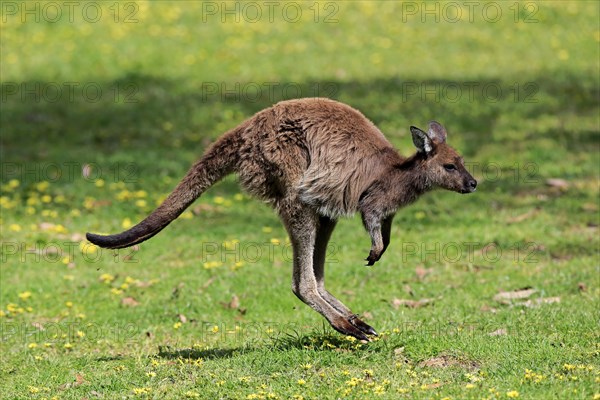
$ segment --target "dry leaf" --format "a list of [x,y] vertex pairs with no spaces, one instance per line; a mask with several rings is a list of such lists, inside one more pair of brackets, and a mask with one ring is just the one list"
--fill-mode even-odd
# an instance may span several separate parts
[[392,306],[396,309],[397,309],[401,306],[405,306],[411,308],[418,308],[431,304],[435,300],[431,299],[429,299],[425,298],[427,299],[423,299],[416,301],[417,300],[399,299],[393,299],[392,302]]
[[540,208],[534,208],[534,209],[523,214],[513,217],[507,219],[508,224],[509,223],[516,223],[521,222],[533,216],[534,216],[540,212]]
[[178,314],[177,316],[180,322],[184,324],[187,322],[187,318],[182,314]]
[[213,277],[210,278],[203,284],[201,288],[204,289],[206,289],[208,287],[214,282],[215,278]]
[[487,334],[490,336],[502,336],[507,335],[507,331],[505,328],[501,328]]
[[415,268],[415,274],[416,274],[418,279],[421,280],[427,275],[432,272],[433,269],[431,268],[427,269],[423,267],[419,266]]
[[517,303],[516,305],[522,305],[526,307],[531,308],[537,307],[543,304],[547,304],[558,303],[560,302],[560,297],[549,297],[547,298],[541,298],[529,300],[522,302]]
[[361,314],[361,318],[364,320],[372,320],[373,317],[371,313],[367,311],[366,311]]
[[546,185],[557,188],[561,190],[566,190],[569,186],[569,184],[566,180],[558,178],[551,178],[546,180]]
[[480,311],[485,312],[497,313],[497,309],[489,306],[490,305],[483,305],[480,309]]
[[41,323],[37,322],[33,322],[31,325],[37,329],[41,331],[44,331],[45,329],[43,325]]
[[135,307],[139,305],[139,302],[132,297],[125,297],[121,299],[121,305],[129,307]]
[[412,288],[407,284],[406,283],[403,287],[403,290],[408,294],[411,296],[414,296],[414,292]]
[[79,374],[76,374],[75,381],[73,384],[73,386],[80,386],[81,384],[85,383],[85,380],[83,376]]
[[587,291],[587,287],[585,283],[581,282],[579,282],[578,285],[578,290],[581,292],[583,292]]
[[237,295],[233,295],[231,300],[229,304],[229,308],[234,309],[238,309],[240,305],[239,299]]
[[43,222],[38,225],[40,230],[45,231],[54,229],[56,225],[53,223],[47,222]]
[[84,164],[82,167],[82,176],[85,178],[89,178],[92,171],[92,167],[88,164]]
[[537,291],[531,287],[527,287],[522,289],[518,289],[510,292],[501,292],[497,294],[493,297],[493,301],[494,300],[504,304],[509,304],[511,300],[525,299],[529,297]]
[[83,234],[79,233],[73,233],[70,238],[72,242],[73,241],[76,242],[80,242],[84,240],[85,238],[85,236]]

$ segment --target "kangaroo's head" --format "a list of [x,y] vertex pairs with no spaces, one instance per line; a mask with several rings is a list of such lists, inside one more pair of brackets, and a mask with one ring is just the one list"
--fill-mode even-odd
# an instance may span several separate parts
[[436,121],[430,121],[427,133],[418,128],[413,126],[410,127],[414,144],[423,160],[421,165],[422,171],[427,182],[434,186],[461,193],[470,193],[476,190],[477,182],[466,169],[462,158],[453,148],[446,144],[447,133],[444,127]]

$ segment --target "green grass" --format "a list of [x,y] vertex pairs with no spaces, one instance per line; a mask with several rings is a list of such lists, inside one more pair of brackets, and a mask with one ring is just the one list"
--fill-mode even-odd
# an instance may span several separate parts
[[[0,116],[2,169],[1,342],[0,392],[3,398],[371,398],[453,398],[598,399],[600,377],[598,321],[600,286],[599,239],[599,57],[598,2],[519,2],[519,22],[515,22],[513,3],[501,3],[502,18],[487,23],[478,7],[471,23],[465,12],[462,22],[423,22],[396,2],[347,2],[335,9],[321,2],[318,23],[305,2],[302,19],[292,24],[276,13],[274,22],[244,23],[204,14],[200,2],[139,3],[133,23],[124,23],[125,3],[121,4],[118,24],[104,2],[102,20],[91,24],[76,13],[72,24],[65,13],[57,23],[11,16],[3,7],[1,31],[2,112]],[[133,250],[109,251],[85,247],[84,232],[117,232],[147,215],[216,137],[259,110],[294,95],[335,97],[363,111],[405,155],[414,151],[407,128],[436,118],[449,129],[449,142],[463,154],[480,183],[477,193],[467,196],[437,191],[396,215],[391,247],[374,268],[362,267],[371,244],[357,217],[341,221],[333,235],[327,274],[327,287],[382,334],[376,342],[358,343],[334,332],[320,316],[292,295],[290,253],[283,227],[269,207],[240,193],[234,176],[216,185],[161,234]],[[527,298],[506,304],[494,299],[497,294],[530,287],[536,291]],[[421,308],[399,306],[394,299],[433,301]],[[77,88],[101,89],[97,102]],[[222,96],[221,85],[234,90],[239,84],[239,96]],[[566,189],[547,185],[550,178],[564,179]],[[337,23],[325,23],[324,17],[334,9]]]

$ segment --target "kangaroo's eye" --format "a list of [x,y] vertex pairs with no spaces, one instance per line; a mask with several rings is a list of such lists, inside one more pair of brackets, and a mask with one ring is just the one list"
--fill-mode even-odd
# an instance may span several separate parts
[[452,171],[456,170],[456,166],[453,164],[445,164],[444,167],[447,171]]

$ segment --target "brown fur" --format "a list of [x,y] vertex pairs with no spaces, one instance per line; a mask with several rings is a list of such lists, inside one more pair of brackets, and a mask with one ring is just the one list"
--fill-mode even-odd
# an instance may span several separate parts
[[408,159],[400,156],[374,124],[350,106],[324,98],[283,101],[258,113],[221,137],[190,170],[171,194],[151,215],[134,227],[120,234],[105,236],[87,234],[88,240],[102,247],[111,248],[127,247],[152,237],[176,218],[211,185],[229,173],[237,173],[242,186],[250,193],[271,203],[278,212],[290,236],[294,252],[293,292],[303,301],[322,314],[337,331],[367,340],[366,334],[377,334],[370,328],[324,288],[324,266],[327,243],[339,217],[361,212],[364,225],[371,237],[372,245],[367,261],[369,266],[377,262],[389,244],[392,219],[397,209],[414,201],[423,193],[436,187],[465,193],[475,191],[476,182],[466,170],[462,159],[446,142],[446,130],[433,120],[427,133],[411,126],[414,143],[419,151]]

